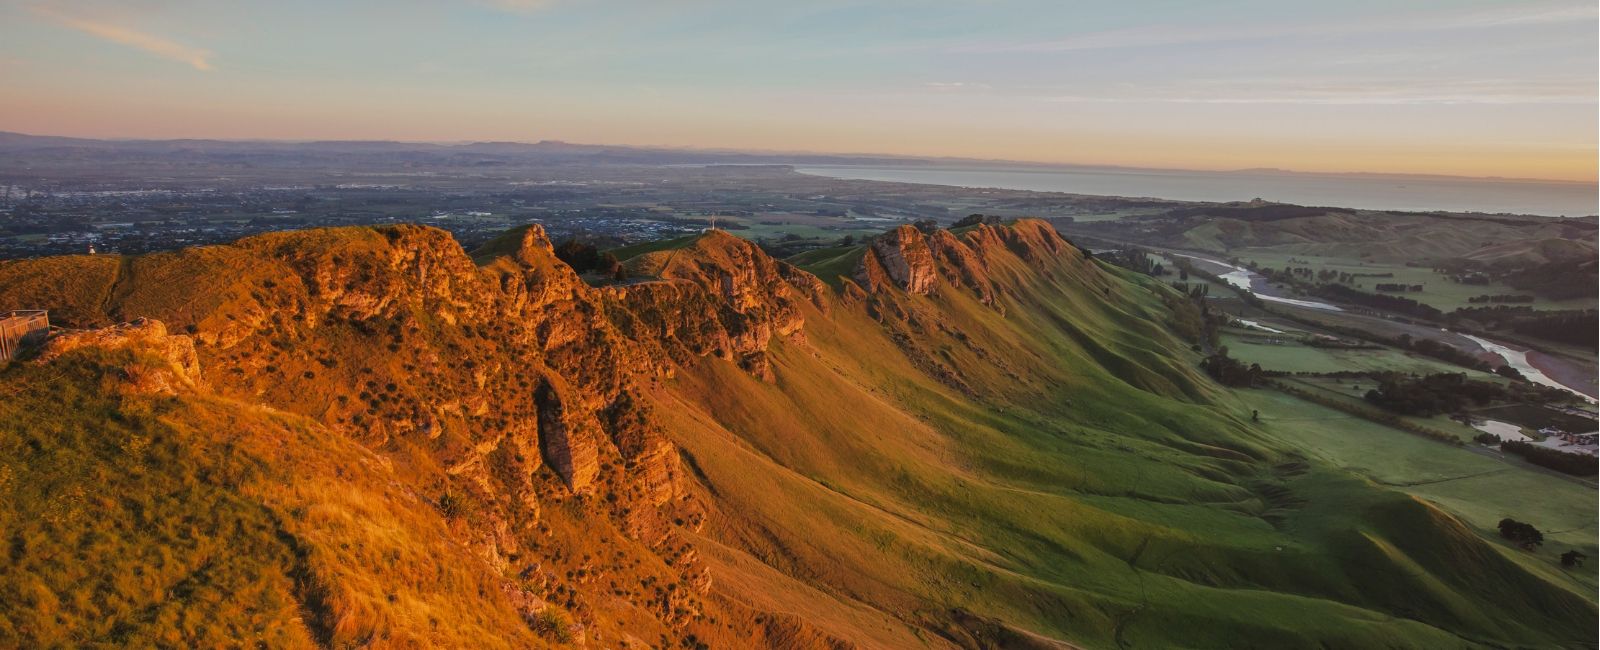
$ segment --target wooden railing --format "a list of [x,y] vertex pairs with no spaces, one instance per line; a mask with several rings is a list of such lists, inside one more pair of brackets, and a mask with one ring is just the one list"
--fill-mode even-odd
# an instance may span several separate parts
[[49,327],[48,312],[43,310],[19,310],[0,314],[0,362],[7,362],[14,358],[23,347],[41,339],[48,333]]

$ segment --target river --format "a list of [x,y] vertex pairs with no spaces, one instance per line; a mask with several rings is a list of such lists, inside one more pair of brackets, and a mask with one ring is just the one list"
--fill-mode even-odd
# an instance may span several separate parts
[[1483,349],[1504,359],[1507,364],[1521,373],[1532,382],[1564,390],[1580,397],[1591,404],[1599,403],[1595,398],[1564,384],[1549,376],[1543,371],[1528,361],[1528,351],[1514,349],[1506,345],[1471,335],[1457,333],[1480,345]]
[[1220,279],[1237,288],[1251,293],[1261,300],[1271,302],[1326,311],[1345,311],[1341,308],[1328,303],[1272,295],[1266,291],[1271,288],[1265,278],[1248,269],[1216,260],[1182,253],[1169,253],[1172,255],[1186,258],[1225,268],[1230,270],[1219,274]]
[[[1345,311],[1337,306],[1327,303],[1270,295],[1275,289],[1261,276],[1248,269],[1215,259],[1171,251],[1163,251],[1164,254],[1187,258],[1214,268],[1228,269],[1218,276],[1230,285],[1254,295],[1260,300],[1326,311]],[[1591,404],[1600,404],[1595,397],[1583,392],[1579,386],[1565,384],[1538,367],[1529,360],[1529,351],[1521,350],[1484,338],[1440,328],[1439,332],[1460,337],[1503,359],[1506,364],[1517,370],[1531,382],[1568,391]],[[1351,313],[1350,317],[1380,318]],[[1436,333],[1430,338],[1439,338]]]

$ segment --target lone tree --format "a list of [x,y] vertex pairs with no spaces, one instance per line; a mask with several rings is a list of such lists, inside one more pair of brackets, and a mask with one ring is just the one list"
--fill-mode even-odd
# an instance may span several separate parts
[[1525,550],[1532,550],[1543,543],[1543,534],[1530,524],[1508,518],[1500,520],[1498,528],[1503,537],[1517,544]]
[[1584,554],[1576,550],[1570,550],[1560,556],[1561,563],[1565,567],[1581,567],[1586,557]]

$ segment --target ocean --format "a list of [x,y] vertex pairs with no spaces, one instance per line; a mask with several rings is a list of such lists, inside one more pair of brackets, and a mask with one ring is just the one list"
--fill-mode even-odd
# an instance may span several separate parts
[[1213,202],[1246,201],[1257,198],[1301,205],[1411,211],[1440,211],[1527,214],[1545,216],[1587,216],[1597,214],[1597,184],[1572,182],[1442,177],[1418,177],[1258,172],[1220,172],[1099,168],[1018,168],[1002,167],[805,165],[795,167],[798,172],[835,178],[944,185]]

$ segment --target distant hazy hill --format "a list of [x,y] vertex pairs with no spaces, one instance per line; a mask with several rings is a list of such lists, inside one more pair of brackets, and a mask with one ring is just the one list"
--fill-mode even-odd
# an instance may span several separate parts
[[1075,229],[1148,244],[1224,253],[1237,249],[1267,249],[1282,253],[1366,259],[1394,262],[1435,261],[1462,257],[1543,262],[1548,255],[1568,261],[1594,251],[1597,228],[1594,218],[1559,219],[1502,215],[1489,216],[1385,211],[1263,203],[1197,205],[1134,218],[1077,225]]
[[31,156],[74,156],[90,152],[113,156],[160,156],[168,158],[233,159],[242,156],[260,156],[270,160],[291,156],[322,160],[345,160],[379,155],[385,160],[410,159],[444,164],[465,157],[477,160],[550,163],[578,162],[624,164],[880,164],[917,164],[919,159],[894,157],[772,153],[612,146],[571,144],[552,140],[534,143],[500,142],[453,143],[449,144],[387,141],[295,141],[183,139],[171,140],[106,140],[30,135],[0,131],[0,157],[25,153]]
[[632,283],[592,288],[555,257],[540,227],[518,228],[471,256],[440,230],[410,226],[279,232],[219,246],[134,257],[80,256],[0,262],[0,308],[49,308],[64,331],[35,357],[0,372],[0,646],[540,647],[649,648],[1479,647],[1594,645],[1596,608],[1588,589],[1531,565],[1434,506],[1284,448],[1251,424],[1248,410],[1194,369],[1199,355],[1169,333],[1171,290],[1095,261],[1039,220],[927,233],[903,226],[864,245],[812,251],[795,267],[721,231],[622,251]]

